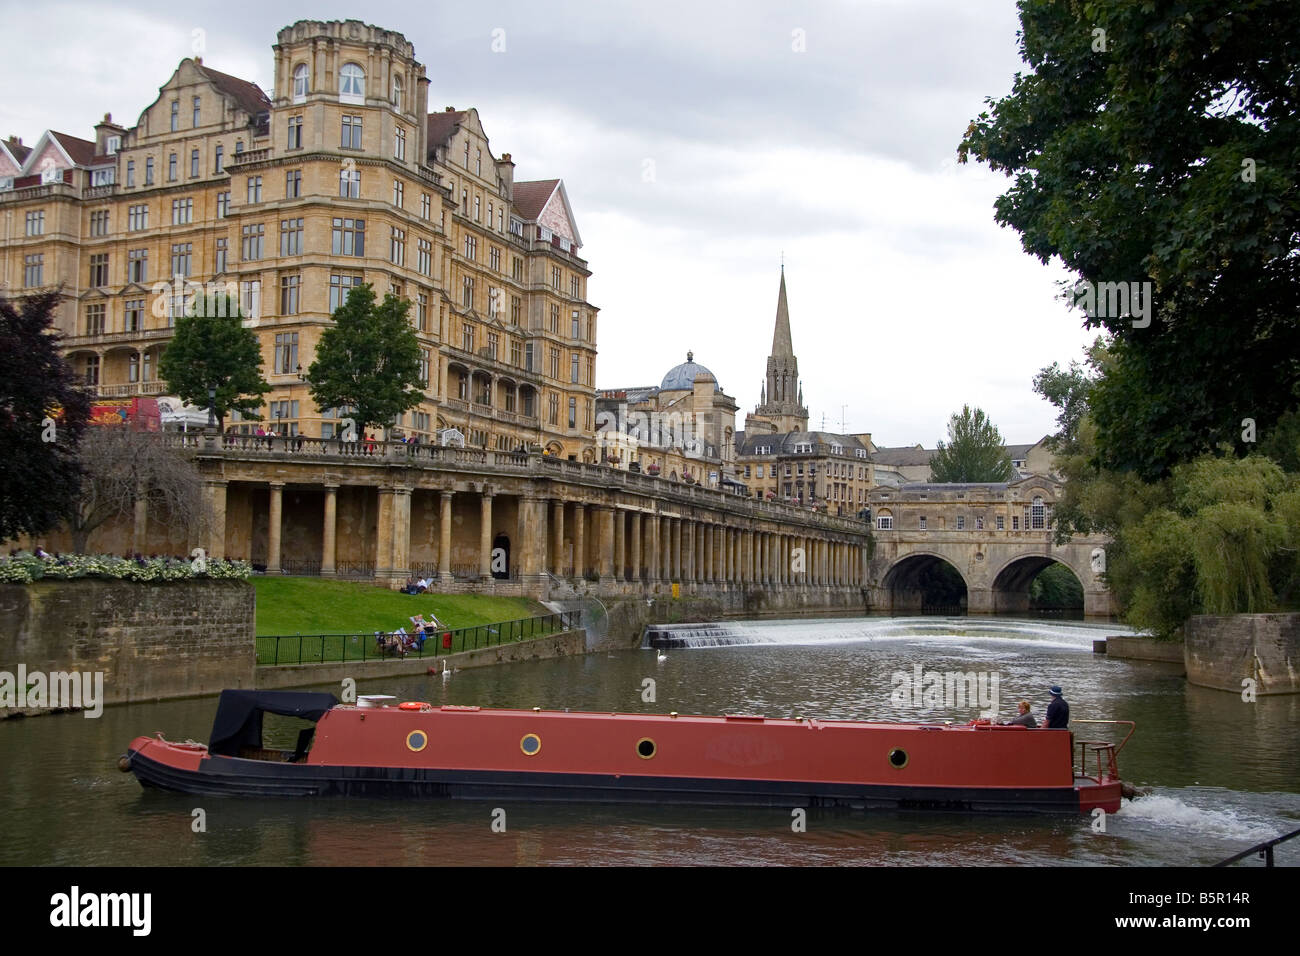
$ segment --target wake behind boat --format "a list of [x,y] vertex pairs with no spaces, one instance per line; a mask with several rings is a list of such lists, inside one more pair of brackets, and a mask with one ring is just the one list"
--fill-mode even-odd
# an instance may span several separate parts
[[[1119,810],[1122,787],[1115,758],[1134,731],[1131,721],[1100,721],[1130,727],[1121,743],[1077,740],[1069,730],[1034,730],[979,721],[964,725],[783,718],[750,715],[688,716],[500,709],[369,699],[354,707],[323,693],[226,690],[221,693],[209,745],[138,736],[118,763],[147,787],[202,795],[261,796],[354,796],[810,807],[879,808],[974,811],[1081,812]],[[261,727],[266,713],[305,718],[315,725],[302,731],[293,751],[265,749]]]

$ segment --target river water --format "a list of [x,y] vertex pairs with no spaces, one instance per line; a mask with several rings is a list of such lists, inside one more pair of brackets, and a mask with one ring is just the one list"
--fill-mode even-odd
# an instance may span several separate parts
[[[1122,661],[1091,653],[1093,638],[1125,631],[1112,625],[985,618],[871,618],[729,623],[658,660],[655,650],[606,653],[457,672],[448,681],[423,676],[361,684],[361,691],[441,703],[627,712],[753,713],[841,718],[969,720],[977,708],[919,710],[891,699],[896,674],[924,670],[996,673],[1003,719],[1013,715],[1018,698],[1029,698],[1041,719],[1049,684],[1063,685],[1073,718],[1136,719],[1138,731],[1120,755],[1122,776],[1153,791],[1109,817],[1103,834],[1085,817],[974,816],[925,813],[809,811],[806,833],[794,833],[789,810],[518,804],[505,805],[505,833],[492,830],[494,805],[462,802],[240,800],[146,792],[115,763],[133,736],[163,731],[168,738],[207,740],[216,698],[110,707],[97,720],[70,713],[0,722],[0,865],[409,865],[615,864],[976,865],[1194,865],[1211,863],[1300,825],[1300,695],[1242,701],[1238,695],[1188,686],[1178,665]],[[1278,865],[1300,864],[1294,842],[1278,848]],[[291,747],[291,727],[271,728],[267,730]],[[645,678],[654,679],[655,702],[642,701]],[[203,809],[207,832],[194,832],[195,809]]]

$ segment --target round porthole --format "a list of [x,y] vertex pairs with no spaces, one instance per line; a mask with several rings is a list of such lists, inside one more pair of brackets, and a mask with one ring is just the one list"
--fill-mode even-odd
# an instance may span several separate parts
[[641,738],[636,745],[636,750],[639,757],[643,759],[650,759],[654,757],[657,751],[655,742],[649,738]]
[[409,733],[406,738],[406,745],[408,749],[414,752],[420,752],[427,746],[428,740],[426,733],[419,730],[414,730]]
[[907,752],[900,748],[894,748],[889,751],[888,760],[891,765],[897,769],[901,769],[908,765],[909,758]]
[[529,733],[522,737],[520,743],[520,749],[525,755],[532,756],[538,754],[541,748],[541,741],[539,736],[533,733]]

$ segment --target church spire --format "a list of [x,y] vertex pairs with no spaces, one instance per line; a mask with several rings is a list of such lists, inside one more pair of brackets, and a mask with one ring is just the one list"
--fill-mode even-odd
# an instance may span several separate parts
[[771,353],[772,357],[793,357],[789,315],[783,265],[782,265],[774,334]]

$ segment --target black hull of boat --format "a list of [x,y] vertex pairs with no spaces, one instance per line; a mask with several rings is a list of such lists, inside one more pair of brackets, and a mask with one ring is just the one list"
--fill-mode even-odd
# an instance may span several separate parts
[[338,797],[637,804],[911,810],[1005,813],[1079,813],[1080,795],[1072,788],[992,788],[864,786],[815,782],[628,776],[571,773],[444,770],[293,764],[213,756],[203,760],[203,769],[193,771],[176,768],[129,750],[130,769],[144,787],[190,794],[241,797]]

